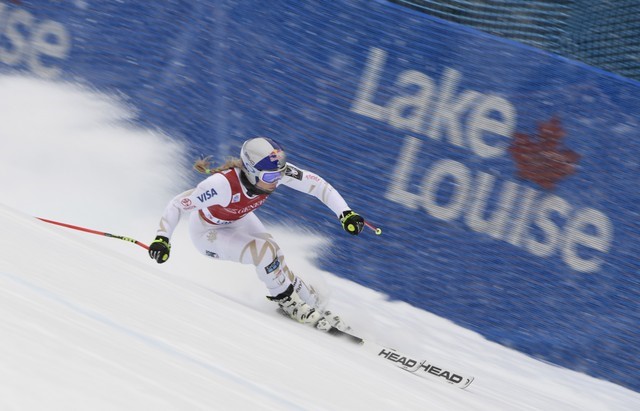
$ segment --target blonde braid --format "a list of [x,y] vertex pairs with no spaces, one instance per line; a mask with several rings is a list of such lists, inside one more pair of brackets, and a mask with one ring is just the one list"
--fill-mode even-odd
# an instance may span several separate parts
[[218,167],[211,168],[211,156],[201,158],[197,159],[194,163],[193,168],[200,173],[209,175],[226,170],[234,168],[243,168],[242,161],[238,158],[232,157],[228,157],[225,161],[225,163]]

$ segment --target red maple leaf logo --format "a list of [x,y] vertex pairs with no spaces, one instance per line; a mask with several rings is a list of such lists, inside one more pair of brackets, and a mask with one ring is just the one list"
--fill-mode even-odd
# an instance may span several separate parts
[[548,190],[554,189],[557,182],[575,172],[575,165],[581,156],[577,153],[564,147],[561,140],[565,137],[565,132],[561,126],[560,120],[555,117],[538,125],[538,136],[534,138],[522,133],[515,133],[513,142],[509,150],[515,161],[518,170],[517,176],[537,184],[541,187]]

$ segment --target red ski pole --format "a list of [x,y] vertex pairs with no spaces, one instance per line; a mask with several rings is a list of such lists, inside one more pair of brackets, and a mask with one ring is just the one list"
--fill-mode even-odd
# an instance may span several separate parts
[[77,230],[108,237],[113,238],[119,239],[133,243],[139,246],[148,250],[149,246],[134,239],[127,237],[112,234],[104,232],[81,227],[59,222],[42,218],[36,217],[38,219],[44,222],[60,226]]
[[365,220],[364,223],[367,227],[374,231],[376,235],[381,235],[382,233],[382,229],[375,226]]

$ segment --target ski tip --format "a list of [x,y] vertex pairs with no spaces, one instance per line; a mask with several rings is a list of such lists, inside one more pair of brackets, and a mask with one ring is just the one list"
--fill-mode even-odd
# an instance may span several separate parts
[[459,385],[461,389],[466,389],[474,380],[476,378],[472,377],[467,377],[465,382]]

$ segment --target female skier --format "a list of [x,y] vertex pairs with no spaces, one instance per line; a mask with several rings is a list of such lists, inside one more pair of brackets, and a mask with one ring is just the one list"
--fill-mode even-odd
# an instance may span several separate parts
[[284,185],[316,197],[326,205],[339,219],[343,227],[349,234],[358,235],[363,229],[364,219],[350,208],[341,195],[327,182],[315,173],[297,167],[287,162],[286,154],[280,145],[270,138],[258,137],[244,141],[239,158],[232,158],[216,169],[209,169],[208,158],[196,162],[194,167],[202,173],[211,175],[198,184],[196,188],[183,192],[172,199],[164,210],[156,236],[149,248],[150,257],[160,263],[166,262],[170,254],[170,238],[183,213],[189,212],[189,231],[193,244],[202,254],[214,258],[254,265],[258,276],[265,284],[269,293],[269,299],[278,303],[284,312],[297,321],[313,325],[326,332],[332,327],[345,329],[339,317],[331,315],[329,311],[322,312],[316,293],[288,268],[281,249],[253,211],[263,205],[278,186]]

